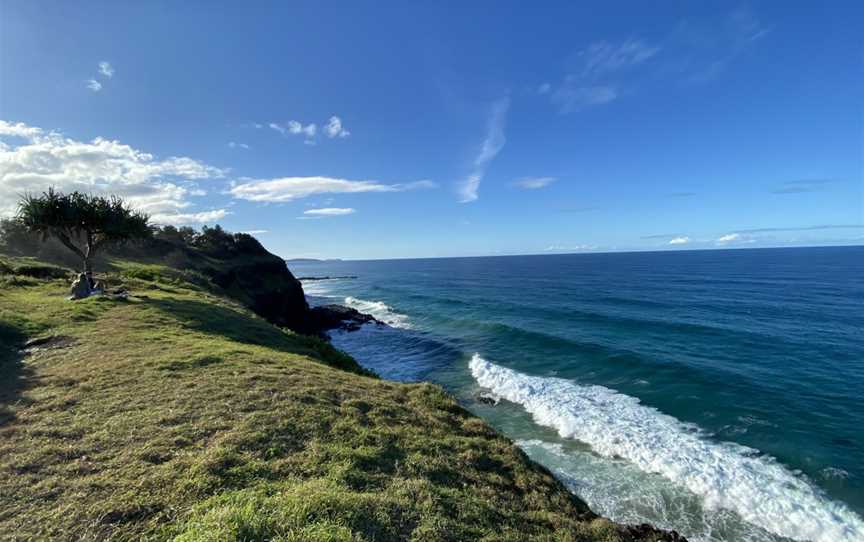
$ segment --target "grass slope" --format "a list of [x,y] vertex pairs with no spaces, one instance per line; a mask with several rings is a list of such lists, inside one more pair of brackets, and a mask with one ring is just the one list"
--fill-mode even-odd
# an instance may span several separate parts
[[[64,298],[68,285],[62,271],[27,260],[0,259],[0,538],[16,540],[339,541],[442,540],[632,540],[636,534],[594,515],[549,474],[434,385],[390,383],[368,375],[352,359],[320,341],[285,332],[165,268],[120,263],[112,284],[125,283],[136,295],[125,301],[99,297],[71,303]],[[19,346],[32,337],[51,339],[23,354]],[[644,541],[661,538],[641,533]]]

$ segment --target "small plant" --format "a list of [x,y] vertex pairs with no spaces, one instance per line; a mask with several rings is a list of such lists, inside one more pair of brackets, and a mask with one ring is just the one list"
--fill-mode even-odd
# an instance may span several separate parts
[[90,195],[77,192],[65,194],[50,189],[39,196],[25,195],[19,202],[17,220],[27,231],[41,235],[43,241],[54,237],[82,260],[84,272],[92,284],[92,262],[95,254],[107,244],[147,238],[151,235],[148,215],[133,210],[120,198],[115,196],[107,197]]

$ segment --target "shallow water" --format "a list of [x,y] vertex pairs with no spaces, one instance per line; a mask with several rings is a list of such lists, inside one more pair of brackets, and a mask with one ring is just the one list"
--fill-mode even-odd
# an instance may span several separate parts
[[[356,279],[305,282],[304,287],[312,303],[341,301],[388,323],[389,327],[364,326],[359,332],[335,334],[334,343],[386,377],[403,380],[429,380],[444,385],[470,408],[517,441],[529,455],[547,466],[598,512],[624,522],[648,522],[678,530],[694,540],[864,540],[864,430],[864,247],[572,255],[347,262],[308,262],[288,264],[297,275],[357,275]],[[495,407],[478,403],[475,397],[482,388],[504,399]]]

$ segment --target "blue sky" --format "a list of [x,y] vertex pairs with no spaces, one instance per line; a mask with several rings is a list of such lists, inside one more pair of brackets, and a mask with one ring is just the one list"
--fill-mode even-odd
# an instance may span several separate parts
[[264,3],[146,2],[34,2],[3,3],[0,19],[0,215],[13,212],[17,194],[49,187],[119,193],[163,223],[220,224],[233,231],[252,231],[271,250],[287,257],[367,258],[743,247],[863,243],[864,226],[864,110],[864,6],[856,2],[807,3],[625,2],[534,4],[523,2],[280,2]]

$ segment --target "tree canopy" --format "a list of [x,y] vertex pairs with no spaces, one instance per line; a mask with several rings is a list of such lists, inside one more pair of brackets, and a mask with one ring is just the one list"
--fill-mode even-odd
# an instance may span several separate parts
[[148,238],[151,234],[148,215],[131,209],[122,199],[116,196],[104,197],[76,192],[65,194],[50,189],[39,196],[27,195],[20,200],[18,209],[17,220],[29,231],[40,235],[43,241],[50,237],[54,237],[83,260],[85,273],[91,271],[91,260],[95,253],[109,243],[122,243],[130,240]]

